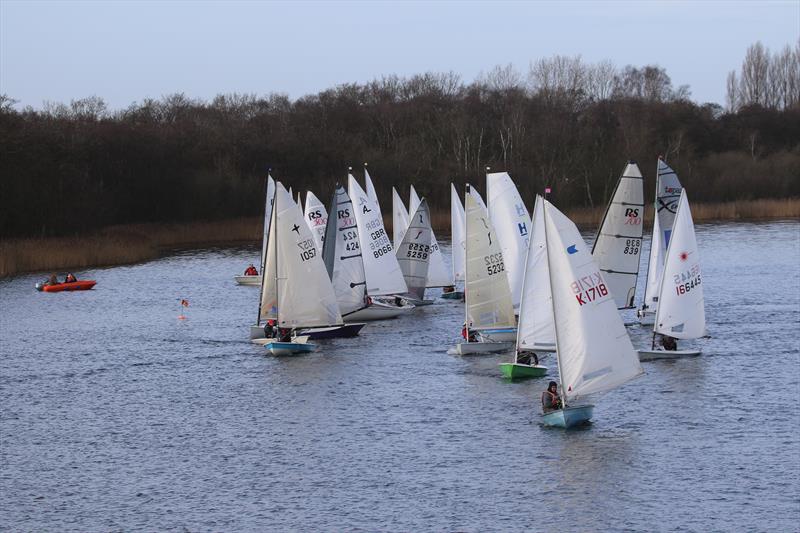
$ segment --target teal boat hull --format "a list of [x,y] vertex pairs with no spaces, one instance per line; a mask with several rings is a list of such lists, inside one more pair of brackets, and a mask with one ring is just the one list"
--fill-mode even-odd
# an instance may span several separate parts
[[539,365],[530,365],[515,363],[500,363],[500,368],[504,378],[513,380],[516,379],[520,379],[542,377],[546,375],[548,370],[547,367]]
[[316,348],[316,344],[306,343],[282,342],[272,342],[265,345],[265,348],[274,355],[279,356],[302,354],[312,352]]
[[569,407],[548,413],[543,415],[543,422],[545,426],[569,428],[585,424],[592,418],[594,405],[583,405],[585,406]]
[[442,292],[441,298],[445,299],[454,300],[463,300],[464,298],[464,292],[462,291],[453,291],[455,292],[443,293]]

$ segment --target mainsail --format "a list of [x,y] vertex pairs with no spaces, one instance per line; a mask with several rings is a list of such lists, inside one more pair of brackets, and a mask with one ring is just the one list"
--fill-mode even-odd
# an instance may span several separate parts
[[323,250],[323,257],[326,268],[334,288],[341,313],[345,316],[366,306],[366,281],[358,234],[358,230],[352,203],[344,187],[337,185],[330,207],[330,222],[327,226]]
[[384,295],[403,294],[407,292],[407,288],[391,242],[384,228],[380,211],[377,205],[360,186],[353,176],[348,175],[349,195],[353,203],[353,207],[358,227],[359,240],[366,277],[368,294],[373,296]]
[[323,243],[325,235],[325,230],[328,218],[328,214],[324,205],[311,191],[307,191],[305,207],[305,214],[306,222],[313,235],[317,249],[321,254],[323,247]]
[[453,276],[455,281],[463,281],[465,278],[465,242],[466,238],[465,217],[464,208],[454,185],[451,182],[451,236],[452,266]]
[[544,199],[544,210],[548,263],[553,303],[559,372],[565,401],[586,395],[611,390],[640,375],[643,371],[604,277],[595,263],[576,226],[550,203]]
[[393,243],[396,249],[398,248],[402,240],[409,223],[409,213],[404,204],[401,198],[394,187],[392,187],[393,236]]
[[426,200],[422,200],[410,219],[409,226],[397,251],[397,257],[410,295],[420,300],[424,298],[426,284],[431,256],[431,242],[432,234],[429,211]]
[[[453,285],[454,281],[447,268],[445,263],[444,258],[434,233],[432,231],[431,236],[431,247],[432,249],[430,261],[430,266],[428,272],[427,287],[441,287]],[[412,213],[417,209],[420,204],[420,200],[412,184],[410,187],[409,208],[409,212]]]
[[487,197],[490,217],[497,232],[504,258],[514,307],[517,311],[520,301],[525,261],[530,239],[531,220],[525,205],[508,173],[504,172],[488,173],[486,177],[487,187]]
[[530,246],[527,254],[519,313],[517,344],[517,351],[544,349],[553,350],[555,346],[555,336],[553,316],[552,297],[550,289],[549,274],[545,236],[543,198],[538,194],[535,201],[532,224],[533,224]]
[[681,339],[692,339],[702,337],[705,333],[706,327],[703,289],[701,275],[700,256],[697,244],[693,221],[685,189],[681,193],[669,245],[666,255],[660,290],[654,332]]
[[368,196],[374,203],[377,208],[378,214],[381,215],[381,211],[380,204],[376,190],[370,176],[365,165],[364,171],[365,179],[366,192]]
[[629,161],[619,179],[604,216],[592,249],[592,255],[604,276],[618,309],[633,308],[639,268],[643,226],[644,205],[643,200],[643,178],[635,161]]
[[515,319],[502,251],[487,213],[478,203],[467,187],[467,192],[465,196],[466,216],[466,282],[465,287],[466,313],[469,327],[476,328],[501,327],[515,327]]
[[261,319],[276,319],[280,327],[309,327],[341,324],[342,320],[334,291],[320,255],[317,251],[311,232],[305,223],[302,211],[281,183],[277,183],[267,256],[267,265],[264,274],[261,314]]

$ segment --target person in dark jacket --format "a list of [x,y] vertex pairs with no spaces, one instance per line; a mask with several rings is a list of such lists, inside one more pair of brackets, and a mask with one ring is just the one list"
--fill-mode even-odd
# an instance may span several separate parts
[[547,390],[542,393],[542,405],[544,413],[548,413],[562,408],[562,402],[558,392],[558,384],[554,381],[550,381]]

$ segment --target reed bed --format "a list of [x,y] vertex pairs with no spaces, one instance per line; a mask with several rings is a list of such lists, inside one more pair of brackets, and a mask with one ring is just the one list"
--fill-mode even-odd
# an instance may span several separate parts
[[[64,270],[135,263],[156,258],[165,250],[198,246],[225,245],[247,242],[260,243],[263,219],[258,217],[222,221],[181,224],[142,224],[110,227],[98,232],[81,237],[0,240],[0,278],[26,272]],[[691,204],[694,221],[745,220],[800,218],[800,198],[749,200],[721,203]],[[605,207],[569,209],[566,213],[577,225],[587,228],[597,227],[604,213]],[[431,217],[434,228],[442,235],[450,235],[450,212],[446,210],[432,212]],[[645,215],[645,224],[652,224],[653,210],[648,206]],[[391,216],[384,216],[387,228],[391,228]]]

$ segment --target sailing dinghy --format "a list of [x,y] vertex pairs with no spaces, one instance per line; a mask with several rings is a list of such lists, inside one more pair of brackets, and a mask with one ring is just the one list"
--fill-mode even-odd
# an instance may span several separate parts
[[[311,231],[305,223],[303,212],[281,183],[276,183],[274,207],[270,229],[261,305],[261,319],[274,320],[278,328],[291,329],[294,333],[298,328],[323,327],[343,324],[336,297],[321,256],[317,251]],[[275,355],[288,355],[313,351],[315,345],[294,339],[290,342],[275,341],[269,342],[264,346]]]
[[606,210],[591,252],[600,269],[615,301],[618,309],[633,309],[639,269],[643,227],[644,204],[643,195],[643,177],[635,161],[630,160],[618,181]]
[[547,372],[547,367],[521,362],[522,358],[529,359],[530,353],[555,352],[555,337],[546,246],[542,197],[537,195],[534,208],[531,239],[527,255],[523,280],[519,319],[517,327],[516,349],[513,362],[499,364],[503,375],[510,379],[544,376]]
[[[272,211],[272,204],[274,199],[275,189],[275,183],[272,177],[268,174],[265,190],[265,210],[262,239],[262,249],[260,267],[260,272],[263,272],[265,264],[269,227]],[[240,285],[261,286],[262,282],[262,277],[259,273],[258,275],[251,275],[235,276],[236,283]]]
[[616,388],[642,374],[643,370],[617,309],[607,284],[574,223],[547,201],[543,199],[546,252],[555,326],[556,352],[564,408],[543,413],[543,425],[567,428],[587,422],[593,415],[593,405],[570,405],[574,401],[588,395],[605,392]]
[[653,342],[650,350],[639,350],[639,360],[668,359],[699,355],[701,350],[665,350],[655,348],[655,338],[658,334],[680,339],[696,339],[706,335],[706,325],[700,259],[692,217],[685,190],[681,190],[676,214],[665,259],[658,296],[658,306],[654,325]]
[[[493,338],[492,333],[500,331],[515,331],[515,319],[502,252],[491,222],[485,209],[481,207],[470,193],[470,186],[468,184],[465,197],[466,215],[466,255],[465,314],[464,328],[466,335],[466,342],[458,343],[453,351],[459,355],[491,353],[509,351],[514,345],[513,340],[501,340],[498,335]],[[471,332],[478,332],[479,338],[474,338]]]
[[[445,263],[443,254],[436,238],[435,232],[431,229],[431,253],[426,285],[427,288],[439,288],[452,286],[454,282],[453,278]],[[409,213],[415,212],[419,206],[421,201],[413,186],[410,186],[409,207]]]
[[657,168],[657,175],[655,197],[655,213],[645,288],[644,302],[637,312],[640,325],[654,325],[658,303],[658,294],[660,287],[666,252],[669,242],[682,188],[676,173],[664,162],[663,158],[659,156]]

